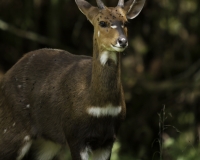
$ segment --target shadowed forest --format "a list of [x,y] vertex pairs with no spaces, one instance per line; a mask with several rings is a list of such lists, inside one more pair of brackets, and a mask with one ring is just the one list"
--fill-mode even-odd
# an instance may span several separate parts
[[[122,55],[122,77],[127,107],[127,116],[120,129],[118,139],[113,149],[112,160],[200,160],[200,61],[200,0],[147,0],[145,5],[139,16],[129,22],[128,27],[129,46]],[[30,51],[42,48],[57,48],[66,50],[74,54],[92,55],[92,45],[93,27],[83,14],[79,10],[74,0],[0,0],[0,78],[10,68],[26,53]],[[117,0],[104,0],[103,2],[108,6],[117,6]],[[95,0],[87,0],[92,4],[96,6]]]

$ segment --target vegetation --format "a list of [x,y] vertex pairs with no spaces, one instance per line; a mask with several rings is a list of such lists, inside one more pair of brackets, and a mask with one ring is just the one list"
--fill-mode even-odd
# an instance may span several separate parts
[[[135,19],[131,21],[128,27],[129,31],[129,46],[123,55],[123,61],[122,76],[127,106],[127,117],[122,126],[119,133],[119,138],[113,150],[112,160],[176,160],[198,160],[200,156],[200,149],[199,145],[200,133],[200,58],[199,54],[200,50],[200,21],[199,17],[200,13],[200,0],[147,0],[146,4],[140,15]],[[92,51],[92,41],[93,27],[79,11],[74,1],[70,0],[0,0],[0,78],[24,53],[41,48],[57,48],[67,50],[75,54],[80,54],[91,55]],[[107,6],[116,6],[117,0],[103,0]],[[91,0],[92,5],[96,5],[95,1]]]

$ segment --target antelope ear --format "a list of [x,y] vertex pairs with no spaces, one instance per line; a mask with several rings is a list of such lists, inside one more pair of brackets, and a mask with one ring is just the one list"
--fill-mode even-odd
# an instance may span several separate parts
[[91,4],[84,0],[75,0],[76,3],[81,12],[86,16],[88,20],[92,23],[93,17],[98,14],[99,10],[98,8],[91,5]]
[[145,0],[131,0],[127,1],[124,5],[124,9],[126,13],[127,19],[132,19],[138,16],[142,9],[145,3]]

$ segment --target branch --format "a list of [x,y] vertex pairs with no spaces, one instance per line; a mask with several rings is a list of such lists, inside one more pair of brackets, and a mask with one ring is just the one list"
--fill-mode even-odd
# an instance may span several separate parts
[[161,91],[174,90],[183,88],[188,87],[199,88],[200,86],[200,82],[196,81],[197,82],[189,80],[185,81],[179,81],[165,80],[167,81],[159,82],[155,82],[145,81],[139,82],[140,85],[146,89],[150,91]]
[[190,66],[186,70],[175,77],[173,78],[177,80],[181,80],[185,79],[190,78],[195,75],[195,74],[198,70],[200,67],[200,59],[197,60],[197,61]]
[[58,41],[51,39],[45,37],[37,34],[33,32],[27,31],[25,31],[21,29],[19,29],[5,22],[0,19],[0,29],[2,29],[2,30],[10,32],[20,37],[25,38],[30,40],[35,41],[39,43],[40,43],[52,46],[52,45],[54,46],[61,45],[58,42]]

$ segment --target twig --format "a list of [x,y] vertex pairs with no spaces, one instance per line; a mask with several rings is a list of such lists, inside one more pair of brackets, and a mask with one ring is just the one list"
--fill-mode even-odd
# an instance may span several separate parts
[[199,59],[189,67],[187,67],[189,68],[175,77],[173,78],[176,80],[181,80],[189,78],[193,75],[195,75],[195,74],[199,68],[200,66],[200,59]]
[[61,45],[58,42],[58,41],[51,39],[48,38],[37,34],[33,32],[27,31],[25,31],[21,29],[15,27],[1,20],[0,21],[0,29],[2,29],[2,30],[10,32],[20,37],[25,38],[30,40],[35,41],[39,43],[46,44],[51,46],[54,45],[52,46]]
[[[160,160],[163,160],[163,132],[170,127],[171,127],[177,131],[175,132],[182,133],[174,126],[170,125],[166,125],[165,122],[166,121],[168,117],[167,118],[165,110],[165,106],[164,104],[162,109],[161,110],[159,114],[158,112],[159,120],[159,134],[158,132],[159,138],[155,139],[152,144],[153,145],[155,141],[156,143],[156,140],[159,144],[159,151],[158,151],[155,153],[159,152],[160,158]],[[172,116],[171,113],[168,115]]]
[[191,80],[185,81],[179,81],[179,82],[171,80],[165,80],[167,81],[158,82],[142,81],[138,82],[139,86],[140,85],[147,90],[152,91],[166,91],[170,90],[181,89],[185,87],[199,88],[200,87],[200,83],[198,82],[192,81],[191,83]]
[[160,160],[163,160],[163,137],[162,139],[163,132],[165,129],[165,124],[164,124],[166,119],[167,119],[165,116],[165,106],[164,104],[163,108],[162,108],[160,113],[158,113],[159,119],[159,142],[160,156]]

